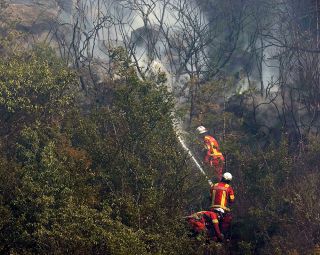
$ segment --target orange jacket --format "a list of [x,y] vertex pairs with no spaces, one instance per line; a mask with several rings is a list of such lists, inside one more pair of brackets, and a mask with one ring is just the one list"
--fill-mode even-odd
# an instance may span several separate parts
[[227,207],[229,203],[233,203],[234,201],[234,192],[231,186],[230,185],[223,182],[220,182],[213,185],[210,190],[211,205],[211,209],[216,208],[221,208],[227,211],[229,211],[231,210]]
[[219,237],[221,237],[221,230],[220,232],[218,217],[216,213],[211,211],[201,211],[196,213],[195,213],[188,217],[189,218],[188,220],[191,226],[198,232],[200,232],[205,230],[209,227],[206,225],[212,223],[216,234]]
[[204,138],[204,144],[207,151],[207,152],[205,156],[205,162],[209,162],[208,161],[210,157],[214,157],[223,158],[223,154],[221,152],[219,148],[219,145],[215,138],[211,137],[213,136],[206,135]]

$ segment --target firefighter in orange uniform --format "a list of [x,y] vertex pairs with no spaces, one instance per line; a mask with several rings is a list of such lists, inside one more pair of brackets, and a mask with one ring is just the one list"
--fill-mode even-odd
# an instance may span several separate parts
[[232,179],[232,175],[228,172],[224,173],[220,182],[213,185],[210,189],[211,207],[212,209],[217,208],[221,208],[226,211],[230,211],[230,210],[227,206],[229,204],[234,202],[234,193],[233,189],[230,185],[230,183]]
[[219,145],[215,138],[211,136],[208,134],[208,130],[203,126],[198,126],[197,130],[202,139],[203,140],[206,152],[205,151],[204,162],[208,164],[209,164],[210,167],[214,167],[214,172],[216,177],[220,180],[222,176],[223,169],[225,160],[223,155],[220,150]]
[[227,172],[225,173],[224,173],[220,182],[215,184],[211,186],[210,191],[210,195],[211,203],[210,210],[212,211],[216,211],[218,210],[222,212],[223,216],[221,220],[221,227],[224,233],[229,231],[232,219],[232,215],[228,206],[234,202],[234,191],[232,187],[231,188],[230,183],[232,179],[232,175],[228,172]]
[[219,220],[221,216],[219,213],[211,211],[201,211],[196,213],[195,213],[187,217],[186,217],[188,222],[192,228],[193,230],[193,236],[197,236],[202,232],[206,231],[206,232],[208,236],[211,240],[215,240],[222,241],[224,237],[220,230],[219,225]]

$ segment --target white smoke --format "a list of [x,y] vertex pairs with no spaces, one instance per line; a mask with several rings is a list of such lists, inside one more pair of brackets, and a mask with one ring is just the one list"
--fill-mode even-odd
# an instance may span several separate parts
[[[188,155],[199,171],[204,175],[210,186],[214,185],[213,184],[212,182],[205,172],[201,165],[191,151],[186,144],[182,135],[184,131],[183,130],[181,121],[179,121],[174,115],[174,118],[173,123],[176,135],[182,147]],[[173,79],[172,76],[160,61],[156,60],[152,62],[151,67],[154,72],[161,72],[166,73],[168,90],[172,92],[173,90],[173,82],[172,84]],[[179,106],[179,101],[176,101],[176,106]]]
[[[86,42],[87,50],[81,53],[88,58],[97,58],[108,63],[108,49],[113,47],[122,46],[127,49],[132,60],[140,72],[147,74],[151,70],[155,72],[166,72],[168,89],[172,92],[180,88],[186,88],[185,84],[190,80],[190,76],[196,73],[200,74],[206,72],[210,65],[207,61],[206,56],[209,49],[202,45],[203,41],[203,35],[211,25],[196,2],[180,0],[107,0],[79,0],[73,2],[73,10],[71,14],[73,22],[79,22],[81,42]],[[260,78],[265,86],[272,84],[277,80],[277,67],[273,57],[275,53],[272,47],[263,48],[262,74]],[[195,162],[197,162],[179,134],[183,130],[181,124],[177,129],[177,136],[182,146]],[[186,99],[180,91],[175,101],[177,106]],[[248,80],[244,79],[238,83],[245,90],[249,88]],[[199,163],[195,163],[201,172],[204,172]],[[80,44],[80,48],[85,45]]]

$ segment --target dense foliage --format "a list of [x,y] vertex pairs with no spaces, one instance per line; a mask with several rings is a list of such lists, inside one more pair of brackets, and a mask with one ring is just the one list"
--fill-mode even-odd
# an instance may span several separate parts
[[[76,73],[64,65],[48,47],[38,46],[30,50],[7,52],[0,61],[0,87],[1,135],[0,176],[1,254],[202,254],[205,247],[200,243],[189,242],[188,231],[182,218],[192,210],[206,209],[207,204],[207,182],[191,168],[187,156],[181,149],[172,126],[173,99],[165,86],[165,77],[160,72],[153,81],[139,79],[123,48],[115,49],[113,53],[114,68],[120,79],[108,80],[100,84],[94,96],[90,97],[80,90]],[[222,145],[228,160],[228,170],[234,174],[237,203],[234,207],[233,239],[229,246],[214,245],[211,249],[215,254],[228,254],[227,249],[234,254],[263,254],[308,253],[319,240],[319,207],[316,202],[319,185],[318,181],[319,149],[316,136],[305,146],[293,144],[286,132],[282,133],[280,140],[267,140],[261,136],[250,121],[250,112],[244,109],[240,117],[226,111],[221,116],[219,104],[212,104],[211,110],[198,117],[208,127],[219,127],[214,130],[218,134],[224,125],[225,137]],[[220,84],[210,84],[219,98],[221,90]],[[207,107],[216,98],[206,98]]]
[[[197,69],[187,70],[190,78],[184,85],[188,96],[184,100],[182,115],[189,115],[188,126],[190,146],[197,156],[202,144],[197,144],[193,131],[200,124],[205,125],[221,144],[226,160],[227,170],[233,174],[236,203],[232,208],[234,217],[231,242],[206,244],[205,240],[191,240],[183,217],[192,212],[208,208],[208,184],[201,174],[197,172],[178,142],[173,125],[175,99],[166,87],[166,75],[160,72],[151,74],[138,69],[131,61],[133,48],[107,48],[108,64],[97,67],[93,57],[81,55],[89,42],[73,43],[67,51],[69,59],[60,59],[50,47],[40,45],[26,46],[21,38],[16,41],[15,32],[2,30],[5,36],[0,41],[0,253],[5,254],[191,254],[313,254],[315,246],[320,244],[320,206],[317,200],[319,189],[319,151],[319,69],[318,33],[318,11],[302,22],[294,19],[299,1],[293,1],[292,10],[286,12],[278,1],[208,1],[203,1],[204,8],[217,10],[210,23],[210,33],[199,32],[195,23],[193,33],[185,28],[181,35],[185,41],[186,35],[204,35],[207,42],[197,39],[178,55],[185,59],[186,70],[190,58]],[[279,81],[263,85],[262,68],[264,57],[261,48],[275,46],[279,51],[275,57],[279,62]],[[199,52],[208,53],[209,70],[198,65]],[[193,22],[187,14],[181,12],[187,29]],[[211,52],[204,48],[198,49],[197,41],[211,46]],[[249,84],[246,89],[241,88],[240,82],[247,79]],[[74,61],[75,71],[62,61]],[[94,72],[101,69],[109,73],[96,76]],[[220,35],[222,44],[214,40],[215,34]],[[250,81],[256,72],[260,79]],[[272,26],[279,20],[283,21],[281,26]],[[83,31],[74,28],[74,36]],[[262,45],[268,38],[271,46]],[[309,7],[300,10],[304,16]],[[277,92],[270,93],[273,87],[278,87]],[[182,46],[177,39],[176,48]],[[311,31],[306,31],[309,22]]]
[[178,145],[172,125],[172,115],[173,101],[163,84],[165,80],[161,73],[156,81],[143,81],[139,79],[122,50],[115,50],[114,61],[121,79],[102,83],[100,89],[99,98],[103,97],[106,85],[112,90],[113,98],[107,103],[96,103],[97,99],[91,98],[89,103],[84,103],[88,98],[80,91],[76,73],[64,66],[51,50],[45,47],[36,47],[31,50],[22,50],[1,57],[0,68],[1,153],[0,158],[0,213],[1,217],[0,248],[2,254],[181,254],[192,250],[189,246],[183,219],[192,187],[190,176],[198,182],[205,182],[194,174],[187,163],[186,156]]
[[[319,205],[317,201],[317,195],[319,191],[319,137],[315,135],[304,136],[297,140],[290,129],[282,127],[267,134],[262,132],[260,124],[254,121],[254,114],[245,102],[256,92],[252,91],[234,96],[223,109],[224,105],[216,103],[223,94],[222,83],[215,82],[203,86],[204,93],[198,106],[201,112],[193,124],[195,126],[201,123],[211,128],[211,132],[222,141],[223,150],[227,160],[227,168],[234,176],[233,186],[236,191],[236,203],[233,209],[234,219],[233,230],[232,254],[312,254],[319,241],[320,236],[319,229]],[[205,90],[210,89],[215,92],[210,98]],[[243,102],[239,104],[235,103],[237,100]]]
[[[80,91],[76,73],[62,64],[53,51],[44,46],[8,54],[2,58],[0,65],[1,105],[1,156],[0,161],[1,213],[1,253],[8,254],[163,254],[201,254],[203,247],[200,243],[191,243],[187,236],[188,231],[182,219],[190,209],[201,210],[207,205],[206,182],[192,170],[185,154],[179,146],[172,125],[173,98],[164,86],[165,78],[161,73],[155,81],[139,79],[122,49],[114,50],[114,60],[120,79],[102,83],[96,100],[90,99],[90,103],[83,103],[88,97]],[[252,128],[248,130],[250,118],[239,118],[229,112],[219,116],[219,108],[214,106],[204,119],[207,126],[220,127],[227,118],[226,136],[222,144],[228,159],[228,168],[234,175],[237,202],[234,209],[233,241],[229,249],[237,254],[282,254],[286,251],[308,253],[319,240],[319,208],[316,202],[318,187],[319,146],[315,137],[304,147],[296,146],[296,150],[290,150],[294,145],[289,143],[288,135],[283,132],[281,140],[266,144]],[[213,250],[218,254],[227,253],[221,246],[214,246]],[[107,100],[103,100],[105,91],[113,95]],[[216,84],[216,96],[219,96],[219,84]]]

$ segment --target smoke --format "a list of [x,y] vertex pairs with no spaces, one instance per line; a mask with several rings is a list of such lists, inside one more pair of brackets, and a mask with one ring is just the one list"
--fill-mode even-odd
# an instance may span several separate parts
[[279,78],[279,61],[276,60],[275,57],[276,56],[278,51],[277,47],[273,46],[269,46],[271,47],[268,47],[263,50],[263,54],[264,58],[262,62],[262,71],[261,69],[262,75],[262,81],[266,88],[266,89],[270,88],[269,91],[273,93],[278,91],[279,87],[277,83]]
[[[183,134],[183,130],[181,121],[173,114],[173,124],[174,128],[177,138],[181,145],[192,161],[200,172],[200,173],[204,175],[210,186],[214,185],[213,184],[212,182],[206,174],[200,163],[198,162],[196,158],[186,144],[182,134]],[[152,71],[157,72],[162,72],[166,74],[167,80],[167,84],[168,90],[172,92],[173,90],[173,80],[172,76],[160,61],[154,60],[151,65],[151,67]],[[179,107],[179,100],[176,100],[176,107]]]
[[[74,2],[71,14],[73,22],[78,24],[80,41],[79,48],[87,48],[81,52],[82,56],[89,59],[99,59],[108,63],[108,50],[113,47],[122,46],[127,50],[132,60],[142,74],[148,74],[149,70],[165,72],[168,79],[167,88],[176,95],[176,107],[181,106],[187,99],[184,93],[188,93],[186,84],[192,75],[199,74],[199,79],[208,71],[212,64],[208,58],[212,45],[210,31],[215,24],[209,22],[208,11],[205,15],[196,1],[172,0],[118,0],[79,0]],[[276,83],[278,79],[278,64],[274,57],[277,53],[277,49],[271,46],[265,47],[257,45],[261,52],[260,67],[256,66],[250,70],[249,76],[239,80],[237,86],[242,87],[242,91],[248,89],[253,84],[258,87],[263,83],[265,90],[269,89],[269,93],[278,91],[278,87]],[[178,133],[183,130],[181,124],[177,130],[177,136],[183,148],[189,153],[182,138]],[[235,61],[235,70],[243,68],[245,64],[240,56],[238,63]],[[219,35],[212,35],[216,45],[220,42]],[[199,164],[195,163],[201,172],[203,171]],[[64,4],[68,10],[71,8],[68,4]],[[218,28],[216,32],[222,29]],[[251,59],[247,61],[255,61]]]
[[[193,38],[193,36],[200,37],[201,28],[208,27],[208,22],[202,13],[200,8],[194,1],[176,0],[121,0],[117,1],[113,0],[80,0],[76,1],[70,0],[60,0],[60,5],[66,10],[72,10],[68,18],[65,11],[61,11],[61,22],[70,22],[71,28],[76,25],[77,38],[82,57],[90,59],[95,58],[104,59],[107,63],[108,59],[108,49],[114,47],[123,46],[129,53],[135,64],[139,66],[141,70],[147,71],[153,60],[157,59],[173,74],[177,75],[175,80],[179,80],[179,75],[185,75],[187,70],[194,71],[194,65],[205,66],[203,54],[200,50],[193,53],[194,49],[198,49],[202,48],[200,38]],[[72,8],[69,6],[72,2]],[[70,41],[75,38],[69,38]]]

